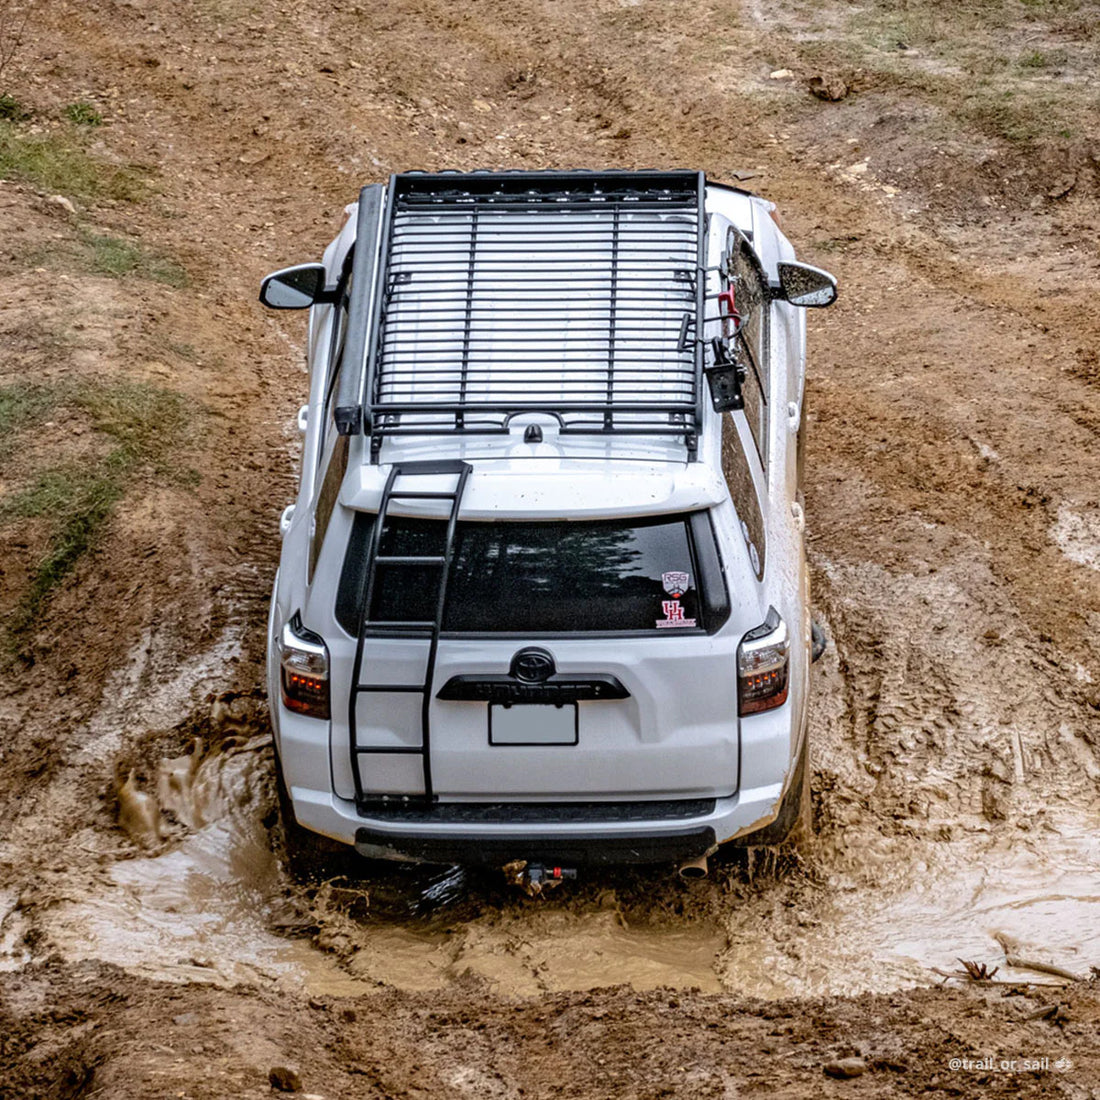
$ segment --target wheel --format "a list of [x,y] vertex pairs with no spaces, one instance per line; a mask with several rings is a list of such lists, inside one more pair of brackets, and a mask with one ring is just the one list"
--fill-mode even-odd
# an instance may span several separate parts
[[274,749],[275,781],[285,867],[293,878],[304,881],[344,876],[353,877],[362,872],[359,857],[351,847],[315,833],[298,823],[284,778],[278,751]]

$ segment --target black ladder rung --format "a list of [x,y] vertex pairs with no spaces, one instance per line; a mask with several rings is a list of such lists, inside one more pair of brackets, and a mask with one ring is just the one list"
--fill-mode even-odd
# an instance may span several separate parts
[[426,461],[401,463],[397,468],[397,476],[412,476],[446,474],[458,475],[463,473],[467,465],[463,460],[427,460]]
[[456,495],[452,492],[440,491],[439,492],[416,490],[399,491],[392,491],[389,495],[389,499],[399,498],[406,499],[419,499],[454,500]]
[[357,746],[353,749],[357,755],[370,754],[415,755],[423,755],[424,751],[423,747],[388,746]]
[[376,555],[375,562],[381,565],[420,565],[441,566],[446,563],[446,557],[441,555],[426,556],[398,555]]
[[363,624],[364,630],[385,629],[435,630],[436,625],[435,621],[389,621],[373,620]]
[[427,690],[426,685],[422,684],[417,685],[399,684],[369,684],[365,685],[361,684],[353,687],[353,692],[377,692],[382,693],[386,692],[403,693],[420,693]]

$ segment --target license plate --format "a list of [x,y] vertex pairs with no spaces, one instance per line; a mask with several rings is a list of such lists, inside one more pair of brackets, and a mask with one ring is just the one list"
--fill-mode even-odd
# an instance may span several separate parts
[[541,704],[489,705],[489,740],[491,745],[576,745],[578,741],[578,721],[577,704],[572,703],[563,705]]

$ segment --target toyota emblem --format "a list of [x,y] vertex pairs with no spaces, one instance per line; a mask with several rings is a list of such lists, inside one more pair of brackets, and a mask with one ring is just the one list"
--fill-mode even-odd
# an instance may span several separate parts
[[531,647],[521,650],[513,657],[510,673],[514,678],[524,682],[533,683],[543,682],[555,673],[555,664],[553,656],[545,650]]

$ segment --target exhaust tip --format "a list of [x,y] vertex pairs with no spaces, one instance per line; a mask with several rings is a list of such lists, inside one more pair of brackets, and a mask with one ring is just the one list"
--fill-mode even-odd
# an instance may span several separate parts
[[678,872],[680,878],[686,881],[695,881],[707,877],[709,870],[707,857],[705,854],[687,861],[680,865]]

